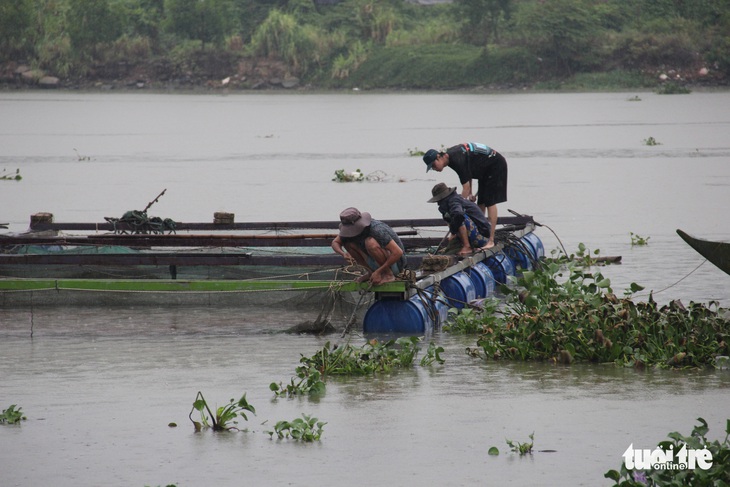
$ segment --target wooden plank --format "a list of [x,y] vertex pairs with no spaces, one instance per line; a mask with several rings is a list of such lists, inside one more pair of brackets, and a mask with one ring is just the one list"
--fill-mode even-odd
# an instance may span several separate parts
[[[165,247],[326,247],[330,247],[332,238],[291,238],[291,236],[271,236],[267,238],[260,236],[237,236],[227,235],[223,236],[175,235],[124,235],[110,234],[108,235],[71,236],[61,236],[55,237],[25,235],[21,236],[0,236],[0,246],[31,245],[90,246],[120,246],[136,248]],[[405,236],[401,238],[406,250],[436,246],[441,241],[441,237],[411,237]]]
[[[194,235],[94,235],[93,236],[75,237],[61,236],[57,237],[9,236],[0,236],[0,246],[33,245],[93,246],[106,246],[115,245],[136,248],[168,247],[330,247],[332,239],[307,238],[303,239],[280,238],[274,237],[268,239],[254,238],[246,236],[206,236],[202,237]],[[436,246],[441,241],[441,237],[404,237],[400,239],[407,250]]]
[[[340,221],[301,221],[299,222],[242,222],[230,224],[200,223],[192,223],[176,222],[176,230],[197,230],[201,231],[222,230],[279,230],[308,229],[338,229]],[[30,228],[35,231],[48,230],[106,231],[114,231],[115,225],[107,222],[101,223],[50,223],[32,222]],[[445,226],[445,222],[441,219],[400,219],[396,220],[385,220],[392,228],[405,227],[414,227]],[[117,223],[116,228],[120,230],[131,230],[131,226],[121,223]]]
[[[229,224],[201,223],[192,223],[176,222],[176,230],[181,231],[187,230],[204,231],[233,230],[270,230],[274,231],[300,229],[338,229],[340,221],[308,221],[306,222],[244,222]],[[53,230],[98,231],[113,231],[115,226],[107,222],[101,223],[53,223],[31,222],[30,229],[34,231]],[[440,218],[432,219],[394,219],[382,220],[394,229],[401,228],[436,227],[445,227],[446,223]],[[512,217],[502,215],[498,219],[498,224],[504,225],[511,224],[520,225],[534,221],[531,216],[521,215]],[[120,230],[131,230],[130,226],[117,223],[116,228]]]
[[[168,252],[150,253],[103,254],[67,254],[63,253],[33,254],[0,254],[0,266],[50,266],[54,265],[105,266],[196,266],[272,266],[295,267],[341,267],[345,265],[344,259],[336,254],[310,255],[287,255],[253,256],[249,254],[214,253],[174,253]],[[423,255],[408,255],[409,268],[417,268],[423,259]]]

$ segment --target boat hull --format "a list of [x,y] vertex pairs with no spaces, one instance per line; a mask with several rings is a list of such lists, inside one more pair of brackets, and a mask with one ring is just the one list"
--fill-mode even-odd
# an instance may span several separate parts
[[696,251],[705,258],[727,274],[730,275],[730,242],[715,242],[696,238],[677,228],[677,234],[689,245]]

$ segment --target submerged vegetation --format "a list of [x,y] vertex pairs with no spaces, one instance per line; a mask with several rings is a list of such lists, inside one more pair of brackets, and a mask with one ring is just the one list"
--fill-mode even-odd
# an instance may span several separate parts
[[425,4],[402,0],[205,0],[18,0],[0,3],[0,77],[6,82],[50,87],[100,84],[127,88],[200,86],[233,89],[310,86],[320,88],[404,89],[519,88],[587,90],[655,88],[658,93],[687,93],[686,84],[726,85],[730,68],[730,7],[725,0],[683,2],[664,0],[458,0]]
[[526,271],[516,279],[513,286],[500,288],[506,297],[503,309],[495,312],[496,304],[492,303],[483,310],[467,310],[453,314],[445,329],[478,334],[477,346],[466,349],[470,355],[488,360],[532,360],[568,364],[575,362],[614,363],[622,366],[671,368],[702,367],[718,367],[718,360],[729,355],[730,323],[715,301],[705,305],[692,302],[686,306],[677,300],[660,307],[650,295],[647,302],[636,302],[631,299],[632,294],[644,288],[634,283],[622,298],[613,293],[609,279],[586,263],[583,250],[577,258],[546,259],[538,270]]

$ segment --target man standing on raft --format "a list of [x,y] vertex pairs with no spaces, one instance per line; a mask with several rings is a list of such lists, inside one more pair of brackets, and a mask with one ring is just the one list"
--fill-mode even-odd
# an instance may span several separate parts
[[368,212],[361,212],[355,208],[347,208],[341,212],[340,217],[341,222],[339,235],[334,239],[331,245],[334,251],[349,261],[353,260],[368,270],[367,274],[358,278],[356,282],[370,281],[373,285],[377,285],[394,281],[396,277],[406,266],[405,248],[402,242],[394,230],[386,224],[378,220],[373,219]]
[[[465,143],[449,148],[445,152],[432,149],[428,150],[423,157],[428,171],[432,169],[440,173],[447,166],[456,172],[462,185],[462,196],[471,201],[476,201],[477,205],[487,214],[490,224],[490,233],[488,242],[485,248],[490,248],[495,245],[494,238],[498,215],[497,204],[507,201],[507,178],[508,172],[506,159],[495,150],[483,144],[475,143]],[[479,182],[477,194],[473,194],[472,179]]]

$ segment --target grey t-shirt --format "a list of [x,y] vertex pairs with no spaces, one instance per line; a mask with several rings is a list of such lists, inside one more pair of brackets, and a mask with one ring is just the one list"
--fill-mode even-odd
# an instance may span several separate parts
[[[407,262],[405,252],[405,248],[400,238],[392,228],[386,224],[376,219],[372,219],[370,224],[369,235],[377,241],[381,247],[386,247],[391,240],[395,241],[398,246],[403,250],[403,255],[397,264],[400,269],[404,269]],[[365,251],[364,239],[358,239],[358,245]]]

